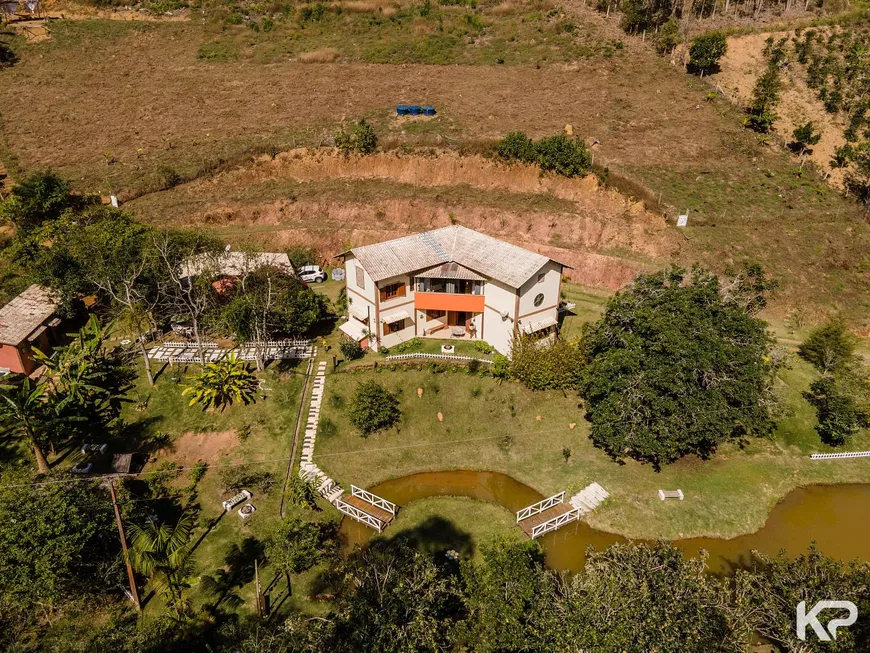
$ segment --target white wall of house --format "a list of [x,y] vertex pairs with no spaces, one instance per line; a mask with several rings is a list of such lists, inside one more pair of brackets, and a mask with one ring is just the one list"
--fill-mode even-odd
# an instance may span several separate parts
[[[369,331],[375,332],[376,310],[375,300],[377,288],[372,278],[352,256],[348,255],[345,261],[345,278],[349,311],[351,307],[356,312],[370,316],[368,321],[362,322]],[[369,339],[370,347],[377,347],[373,339]],[[357,277],[357,268],[361,271],[361,276]],[[349,319],[357,319],[351,314]]]
[[[509,355],[513,338],[514,322],[516,307],[516,290],[496,280],[488,280],[485,286],[484,293],[485,305],[483,323],[482,338],[502,354]],[[507,313],[507,318],[502,318],[501,313]]]
[[[550,315],[541,311],[552,306],[555,311],[559,303],[561,268],[559,264],[549,261],[540,270],[524,283],[520,290],[520,298],[519,315],[520,319],[531,314],[535,315],[534,322],[541,319],[538,315]],[[539,307],[534,305],[534,299],[541,293],[544,297]]]
[[[415,323],[414,292],[409,275],[399,275],[378,282],[379,319],[380,318],[379,330],[381,345],[389,348],[415,337]],[[405,327],[401,330],[389,334],[385,332],[386,326],[384,318],[394,311],[405,311],[411,318],[404,321]],[[382,300],[380,298],[380,291],[396,283],[404,284],[405,295]]]

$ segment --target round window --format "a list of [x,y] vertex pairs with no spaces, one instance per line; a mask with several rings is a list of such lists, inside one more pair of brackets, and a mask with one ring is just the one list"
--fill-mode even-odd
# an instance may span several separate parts
[[544,295],[543,293],[539,293],[534,299],[534,307],[538,307],[543,303],[544,299]]

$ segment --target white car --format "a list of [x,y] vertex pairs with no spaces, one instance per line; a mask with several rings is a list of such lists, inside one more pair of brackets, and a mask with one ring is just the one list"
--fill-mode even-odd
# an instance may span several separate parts
[[327,275],[319,265],[306,265],[299,268],[297,273],[299,278],[303,281],[308,282],[314,282],[319,283],[323,282],[327,279]]

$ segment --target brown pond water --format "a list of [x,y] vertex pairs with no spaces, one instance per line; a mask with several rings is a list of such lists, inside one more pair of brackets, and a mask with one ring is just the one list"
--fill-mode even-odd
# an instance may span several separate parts
[[[774,556],[782,549],[792,556],[806,551],[812,541],[816,541],[821,551],[830,556],[846,561],[855,558],[870,559],[870,484],[815,486],[795,489],[773,508],[764,527],[755,533],[730,539],[696,538],[674,541],[675,545],[683,549],[687,555],[695,555],[700,548],[710,552],[708,564],[712,571],[726,573],[748,561],[752,549]],[[539,492],[507,475],[491,472],[450,471],[416,474],[385,482],[371,488],[372,492],[402,506],[419,499],[441,496],[460,496],[500,504],[513,513],[544,498]],[[586,547],[592,545],[599,550],[613,543],[628,541],[623,537],[594,529],[582,520],[539,538],[549,566],[556,569],[580,570],[584,564]],[[347,518],[342,521],[341,530],[350,545],[367,541],[375,531]],[[401,527],[401,513],[390,529]]]

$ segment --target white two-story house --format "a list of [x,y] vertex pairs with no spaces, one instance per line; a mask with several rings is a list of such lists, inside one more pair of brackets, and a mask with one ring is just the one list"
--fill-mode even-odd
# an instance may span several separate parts
[[523,333],[534,333],[542,337],[555,333],[564,265],[545,256],[461,226],[450,226],[384,242],[354,248],[337,255],[344,260],[348,303],[348,321],[339,327],[345,335],[374,349],[393,346],[414,337],[484,340],[501,353],[510,354],[512,341]]

